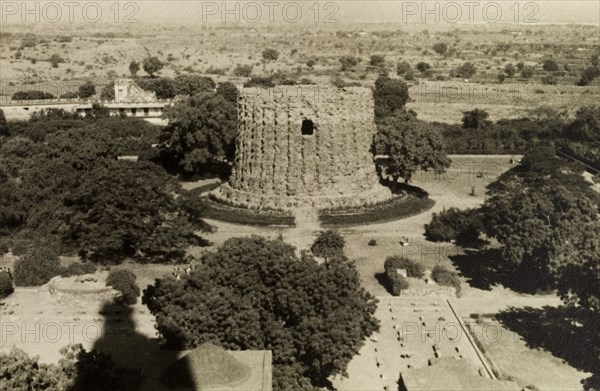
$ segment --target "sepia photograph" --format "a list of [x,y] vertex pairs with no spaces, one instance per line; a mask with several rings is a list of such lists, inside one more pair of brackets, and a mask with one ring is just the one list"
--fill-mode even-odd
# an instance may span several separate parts
[[600,391],[600,0],[95,0],[0,0],[0,391]]

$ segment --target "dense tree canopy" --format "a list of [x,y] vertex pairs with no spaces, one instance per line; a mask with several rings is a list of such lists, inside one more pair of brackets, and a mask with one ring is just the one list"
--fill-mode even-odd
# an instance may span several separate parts
[[155,56],[151,57],[148,57],[143,60],[143,64],[142,65],[145,72],[152,77],[164,67],[164,63],[163,63]]
[[[2,202],[0,209],[1,234],[10,243],[21,237],[31,240],[46,238],[57,244],[61,253],[79,252],[84,256],[107,262],[115,262],[127,257],[134,257],[144,261],[180,260],[189,244],[203,243],[193,232],[207,227],[198,216],[198,208],[181,205],[186,193],[158,165],[145,161],[134,162],[116,160],[119,155],[130,153],[142,153],[152,150],[151,144],[158,142],[158,129],[142,120],[111,117],[96,119],[69,117],[63,118],[62,112],[44,114],[45,121],[40,117],[14,127],[17,134],[34,135],[37,142],[25,136],[14,135],[0,146],[0,198]],[[47,123],[56,124],[55,128],[47,127]]]
[[205,255],[198,270],[178,281],[171,278],[159,279],[144,292],[143,301],[156,317],[159,332],[171,344],[181,347],[192,348],[206,342],[213,342],[229,349],[269,349],[273,351],[274,375],[274,390],[305,390],[324,385],[328,377],[335,374],[343,374],[349,361],[358,351],[365,337],[378,330],[378,323],[373,316],[376,307],[375,299],[360,287],[359,277],[352,263],[343,258],[335,258],[321,265],[309,257],[297,258],[293,247],[278,240],[273,241],[258,237],[229,239],[216,252]]
[[375,150],[378,155],[384,155],[388,156],[383,164],[388,175],[390,175],[395,183],[400,178],[404,178],[408,182],[417,170],[433,170],[439,173],[444,172],[450,165],[450,161],[445,154],[442,136],[434,129],[428,127],[416,120],[416,115],[410,112],[400,112],[394,115],[384,118],[378,125],[378,132],[374,139]]
[[384,76],[380,76],[375,82],[375,88],[373,93],[375,108],[375,118],[378,120],[393,115],[397,112],[402,112],[408,99],[408,87],[406,83],[398,79],[394,79]]
[[0,137],[9,135],[9,128],[3,110],[0,109]]
[[503,246],[503,258],[506,267],[517,277],[521,276],[530,290],[557,288],[565,300],[575,302],[599,316],[600,283],[600,216],[599,211],[600,197],[581,176],[582,168],[554,156],[552,145],[543,145],[529,152],[519,166],[504,174],[490,186],[489,196],[483,207],[484,221],[488,235],[497,239]]
[[221,161],[225,159],[232,160],[234,156],[234,141],[237,128],[237,107],[221,95],[212,93],[205,93],[186,98],[167,111],[166,116],[169,120],[169,124],[164,130],[161,136],[163,152],[169,156],[185,171],[191,173],[200,171],[208,164],[215,161]]
[[112,390],[117,391],[126,390],[123,381],[123,371],[116,367],[110,356],[98,352],[94,350],[88,352],[79,345],[70,345],[61,349],[62,358],[58,364],[46,364],[39,362],[37,357],[31,357],[21,350],[14,348],[8,353],[0,353],[0,389],[4,390],[25,391],[99,391]]

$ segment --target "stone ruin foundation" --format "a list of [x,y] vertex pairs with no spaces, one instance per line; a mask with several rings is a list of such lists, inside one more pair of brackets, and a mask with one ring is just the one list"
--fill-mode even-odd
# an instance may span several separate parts
[[280,209],[302,207],[328,208],[345,207],[355,207],[384,201],[392,197],[390,190],[380,185],[371,151],[372,140],[376,130],[374,119],[374,105],[371,89],[354,87],[341,90],[334,87],[308,86],[282,86],[261,90],[241,89],[238,105],[238,129],[235,164],[229,183],[222,186],[214,193],[216,197],[236,205],[253,208],[267,208]]

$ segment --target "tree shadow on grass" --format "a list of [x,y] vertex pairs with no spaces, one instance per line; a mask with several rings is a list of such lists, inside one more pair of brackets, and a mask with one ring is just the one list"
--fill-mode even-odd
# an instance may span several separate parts
[[543,279],[542,274],[534,271],[531,267],[524,263],[516,267],[507,263],[503,258],[501,249],[495,248],[476,250],[467,249],[464,254],[450,256],[449,258],[472,287],[484,290],[491,290],[493,286],[500,285],[519,293],[532,294],[549,294],[551,290],[542,288],[549,285],[549,281]]
[[381,272],[373,274],[375,278],[379,283],[379,284],[385,288],[387,292],[388,292],[393,295],[392,289],[390,285],[389,280],[385,272]]
[[466,277],[468,282],[472,287],[484,290],[491,290],[493,286],[501,283],[506,280],[505,276],[500,275],[498,265],[498,260],[501,255],[500,249],[492,249],[490,250],[479,250],[481,251],[466,250],[464,254],[449,256],[450,259],[464,277]]
[[405,182],[397,182],[395,183],[391,180],[380,177],[380,184],[384,186],[389,188],[394,195],[401,194],[410,194],[415,196],[419,198],[425,198],[429,196],[429,193],[423,189],[419,187],[411,185]]
[[508,329],[520,335],[529,347],[543,349],[564,360],[570,365],[579,370],[592,373],[593,376],[585,380],[586,387],[600,387],[600,334],[597,327],[590,325],[599,325],[588,316],[583,315],[581,311],[567,307],[519,308],[512,307],[496,315],[497,319]]

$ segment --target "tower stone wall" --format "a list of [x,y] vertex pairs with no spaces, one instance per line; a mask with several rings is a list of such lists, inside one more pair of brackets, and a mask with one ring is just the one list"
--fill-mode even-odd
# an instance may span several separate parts
[[354,206],[381,201],[391,197],[389,190],[379,184],[370,147],[376,130],[373,115],[373,100],[371,90],[366,88],[349,88],[342,90],[333,87],[311,86],[283,86],[264,90],[247,89],[241,90],[238,106],[238,129],[235,166],[229,183],[221,187],[218,194],[231,202],[251,207],[285,208],[303,206],[322,208],[345,206]]

